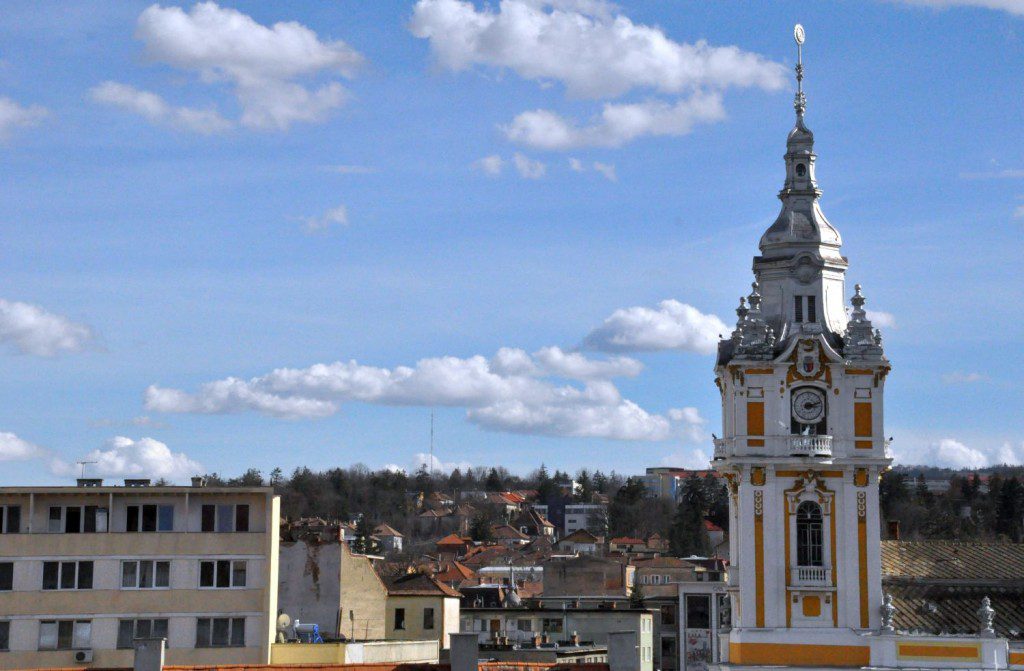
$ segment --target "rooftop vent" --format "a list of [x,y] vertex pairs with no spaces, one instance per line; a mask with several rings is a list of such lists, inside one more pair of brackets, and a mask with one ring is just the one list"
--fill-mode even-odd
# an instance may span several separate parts
[[202,476],[193,476],[191,479],[191,483],[192,487],[207,487],[207,478]]
[[125,478],[124,483],[125,487],[147,487],[151,485],[151,480],[147,478],[135,479],[131,479]]
[[103,480],[99,478],[78,478],[76,481],[78,487],[98,487],[102,486]]

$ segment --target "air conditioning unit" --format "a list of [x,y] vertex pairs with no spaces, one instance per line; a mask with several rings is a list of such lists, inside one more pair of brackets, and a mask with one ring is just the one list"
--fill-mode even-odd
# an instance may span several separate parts
[[91,663],[93,660],[93,650],[78,650],[74,652],[74,661],[77,663]]

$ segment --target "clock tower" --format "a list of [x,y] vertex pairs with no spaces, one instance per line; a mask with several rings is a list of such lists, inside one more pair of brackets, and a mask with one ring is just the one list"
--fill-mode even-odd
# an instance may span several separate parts
[[[813,134],[805,124],[802,57],[797,60],[796,123],[787,138],[780,214],[759,239],[760,254],[754,257],[752,290],[738,301],[736,330],[720,343],[715,371],[722,402],[723,436],[715,441],[714,467],[726,477],[730,491],[730,593],[732,622],[727,651],[730,666],[867,666],[870,648],[863,634],[879,626],[881,595],[878,495],[878,478],[891,461],[883,430],[883,391],[890,365],[883,351],[881,336],[867,316],[860,286],[853,288],[850,311],[845,304],[847,260],[841,253],[841,236],[820,208]],[[795,31],[798,47],[803,45],[803,29]]]

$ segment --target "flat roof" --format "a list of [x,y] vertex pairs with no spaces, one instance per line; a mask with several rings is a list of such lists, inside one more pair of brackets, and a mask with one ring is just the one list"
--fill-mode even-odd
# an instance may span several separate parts
[[56,495],[79,494],[87,495],[92,494],[163,494],[167,495],[192,493],[199,494],[273,494],[275,488],[267,486],[263,487],[204,486],[196,487],[185,485],[177,486],[144,485],[136,486],[114,485],[84,486],[66,485],[68,486],[0,487],[0,496],[9,495],[52,494]]

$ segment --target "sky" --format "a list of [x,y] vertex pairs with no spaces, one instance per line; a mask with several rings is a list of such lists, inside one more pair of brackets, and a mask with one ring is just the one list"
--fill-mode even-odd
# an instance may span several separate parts
[[894,367],[886,387],[885,428],[899,463],[969,467],[1024,462],[1024,331],[1020,309],[1024,301],[1024,0],[717,3],[595,0],[232,2],[180,4],[14,1],[0,15],[0,442],[0,485],[67,483],[87,460],[88,476],[186,479],[194,473],[348,466],[414,469],[429,458],[432,416],[436,468],[501,465],[523,474],[539,466],[639,473],[649,465],[705,466],[721,417],[713,371],[715,342],[734,325],[737,297],[748,292],[757,239],[778,213],[786,135],[793,124],[793,24],[803,23],[807,123],[815,134],[823,210],[843,235],[850,290],[859,281]]

